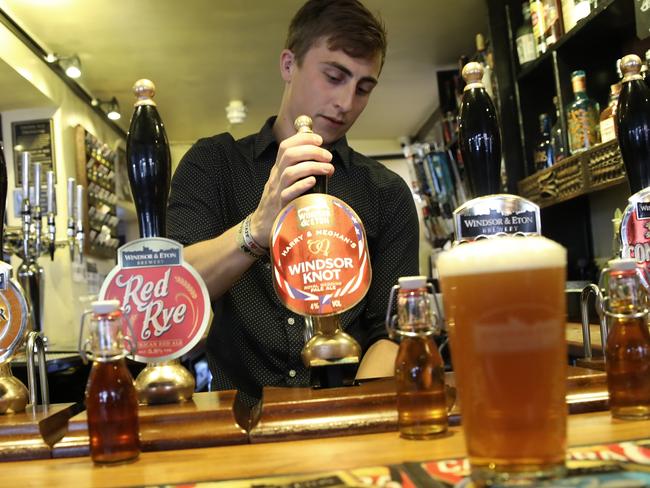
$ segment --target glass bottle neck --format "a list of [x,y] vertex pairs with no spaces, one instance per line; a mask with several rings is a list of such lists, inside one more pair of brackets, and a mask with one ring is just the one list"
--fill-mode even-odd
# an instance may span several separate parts
[[124,338],[122,330],[122,322],[121,315],[117,314],[101,314],[94,317],[92,322],[93,326],[90,333],[90,347],[93,358],[93,360],[103,362],[119,360],[127,355],[124,345]]
[[399,292],[397,304],[398,326],[402,331],[416,333],[430,333],[433,329],[433,319],[431,298],[426,288],[420,288],[416,289],[403,289]]
[[613,313],[630,314],[637,313],[645,311],[647,306],[647,296],[641,285],[635,270],[625,270],[623,271],[614,271],[610,272],[609,281],[609,308]]

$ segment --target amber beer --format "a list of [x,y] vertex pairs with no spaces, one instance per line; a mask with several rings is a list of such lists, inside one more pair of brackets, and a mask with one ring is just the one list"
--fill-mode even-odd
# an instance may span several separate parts
[[520,483],[529,480],[563,475],[566,441],[566,392],[567,348],[565,338],[565,281],[566,251],[562,246],[542,237],[499,237],[460,245],[441,255],[438,264],[460,402],[461,415],[472,472],[472,478],[480,483]]

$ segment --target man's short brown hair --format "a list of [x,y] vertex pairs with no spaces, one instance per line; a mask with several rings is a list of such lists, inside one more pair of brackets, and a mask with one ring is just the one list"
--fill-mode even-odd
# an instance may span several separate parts
[[386,35],[384,26],[381,20],[374,16],[359,0],[308,0],[295,15],[290,24],[285,47],[294,53],[297,63],[301,64],[307,51],[321,38],[327,39],[327,47],[332,50],[342,50],[351,57],[369,59],[380,52],[382,67],[386,53]]

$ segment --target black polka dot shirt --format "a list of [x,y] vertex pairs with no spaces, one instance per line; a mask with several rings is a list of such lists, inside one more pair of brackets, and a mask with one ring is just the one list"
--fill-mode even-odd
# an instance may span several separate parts
[[[223,296],[212,303],[214,317],[207,342],[208,358],[213,377],[213,386],[218,389],[239,389],[259,399],[262,386],[304,386],[309,384],[309,371],[301,362],[301,351],[305,343],[304,319],[285,308],[274,292],[269,259],[263,258],[255,262]],[[355,307],[341,315],[342,328],[359,342],[364,352],[376,341],[386,337],[384,319],[390,290],[400,276],[418,274],[418,223],[414,202],[408,186],[399,176],[379,163],[352,150],[344,137],[331,147],[336,169],[329,182],[329,193],[343,200],[357,212],[365,227],[372,266],[372,283],[366,297]],[[201,139],[186,153],[173,177],[168,210],[168,236],[186,245],[213,238],[239,223],[257,207],[277,153],[278,145],[272,132],[273,117],[266,122],[260,132],[236,141],[228,133]]]

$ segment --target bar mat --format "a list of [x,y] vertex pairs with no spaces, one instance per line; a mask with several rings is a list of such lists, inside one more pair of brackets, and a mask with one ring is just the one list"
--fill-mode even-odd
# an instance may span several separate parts
[[[469,461],[461,458],[421,462],[410,462],[394,465],[369,467],[309,474],[302,474],[226,480],[205,481],[190,483],[157,485],[166,488],[349,488],[371,487],[394,488],[473,488],[473,484],[469,479]],[[606,487],[629,488],[650,488],[650,438],[620,443],[584,446],[569,449],[567,456],[568,473],[566,478],[542,482],[536,486],[549,488],[553,487],[594,488]]]

